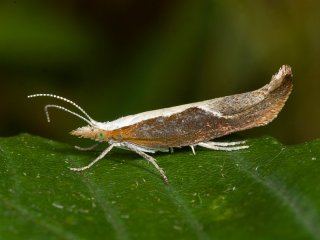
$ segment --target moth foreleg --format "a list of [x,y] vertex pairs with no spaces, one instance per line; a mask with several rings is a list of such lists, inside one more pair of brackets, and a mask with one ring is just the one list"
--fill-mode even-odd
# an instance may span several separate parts
[[126,145],[127,148],[135,152],[149,162],[153,164],[155,168],[159,171],[164,181],[168,184],[168,179],[165,174],[164,170],[157,164],[156,159],[145,153],[134,146],[130,145]]
[[98,146],[100,144],[98,143],[96,144],[95,144],[89,147],[82,147],[76,146],[74,147],[78,150],[84,151],[88,151],[92,150]]
[[[211,141],[209,142],[203,142],[196,144],[199,146],[210,149],[215,150],[232,151],[244,149],[245,149],[250,147],[247,145],[240,145],[241,144],[245,143],[241,141],[242,142],[215,142]],[[241,146],[235,146],[238,145],[239,145]]]
[[109,148],[107,148],[94,160],[89,164],[83,167],[75,168],[70,168],[70,170],[77,171],[82,171],[87,169],[94,165],[96,163],[103,158],[106,154],[110,152],[114,146],[112,143],[111,145],[107,147]]

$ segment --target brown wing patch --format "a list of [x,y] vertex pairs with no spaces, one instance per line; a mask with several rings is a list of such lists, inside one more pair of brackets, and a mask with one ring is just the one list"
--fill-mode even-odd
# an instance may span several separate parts
[[119,129],[113,131],[113,139],[125,141],[140,145],[151,147],[172,147],[189,145],[201,141],[214,138],[216,132],[225,131],[226,125],[224,121],[221,118],[217,117],[212,113],[196,107],[193,107],[179,113],[164,117],[159,117],[146,120],[130,126]]

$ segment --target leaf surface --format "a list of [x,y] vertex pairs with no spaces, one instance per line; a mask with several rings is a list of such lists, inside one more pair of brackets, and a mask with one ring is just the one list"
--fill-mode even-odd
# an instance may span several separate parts
[[113,151],[89,170],[78,173],[70,171],[68,167],[76,167],[85,165],[95,158],[100,152],[80,152],[69,145],[26,134],[8,138],[0,138],[0,239],[284,239],[320,239],[320,140],[293,146],[285,146],[269,137],[248,140],[249,149],[231,152],[213,151],[197,148],[194,156],[189,148],[178,149],[173,153],[154,154],[159,164],[166,172],[171,185],[165,185],[158,173],[153,167],[134,153],[123,150]]

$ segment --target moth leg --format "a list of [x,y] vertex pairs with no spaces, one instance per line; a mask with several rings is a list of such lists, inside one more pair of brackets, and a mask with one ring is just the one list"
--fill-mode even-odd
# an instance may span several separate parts
[[206,142],[211,144],[212,143],[216,146],[230,146],[241,145],[246,143],[246,141],[241,141],[227,142],[223,142],[209,141],[211,142]]
[[95,148],[100,144],[98,143],[96,144],[95,144],[89,147],[85,147],[73,146],[78,150],[85,151],[89,151],[94,149]]
[[214,150],[232,151],[239,150],[249,148],[249,146],[245,145],[240,146],[236,146],[234,145],[238,145],[241,143],[236,142],[238,144],[234,144],[235,142],[231,142],[231,143],[229,146],[228,143],[223,143],[219,142],[217,145],[216,142],[200,142],[202,143],[198,143],[197,145],[202,147]]
[[82,171],[87,169],[94,165],[96,163],[103,158],[106,154],[110,152],[114,146],[112,143],[111,145],[102,152],[97,158],[87,165],[83,167],[75,168],[69,168],[70,170],[75,171]]
[[212,144],[216,146],[223,147],[233,146],[245,144],[247,142],[245,141],[229,142],[221,142],[211,141],[206,143]]
[[164,170],[157,164],[156,159],[147,154],[131,145],[126,145],[127,148],[135,152],[149,162],[153,164],[155,168],[159,171],[162,177],[166,184],[169,184],[168,179],[165,174]]
[[196,155],[194,147],[196,147],[194,145],[190,145],[191,149],[192,149],[193,155]]
[[174,153],[174,148],[173,147],[169,147],[169,149],[170,153]]

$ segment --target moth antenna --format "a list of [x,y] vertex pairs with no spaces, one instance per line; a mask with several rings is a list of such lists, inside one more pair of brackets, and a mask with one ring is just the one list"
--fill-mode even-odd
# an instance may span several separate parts
[[78,117],[86,122],[90,125],[93,126],[93,123],[89,120],[78,114],[68,109],[58,105],[53,105],[49,104],[51,105],[46,105],[44,108],[48,123],[49,121],[50,123],[50,118],[48,108],[56,108],[67,112],[73,115]]
[[[41,97],[49,97],[58,99],[66,102],[72,105],[82,112],[90,121],[90,122],[94,123],[95,121],[78,105],[72,101],[68,99],[57,95],[51,94],[35,94],[27,96],[28,98]],[[71,114],[71,111],[65,108],[62,107],[58,109],[64,110],[68,110]],[[72,113],[75,115],[75,114],[73,111]],[[76,116],[81,116],[77,114]],[[80,118],[84,119],[83,117]]]

